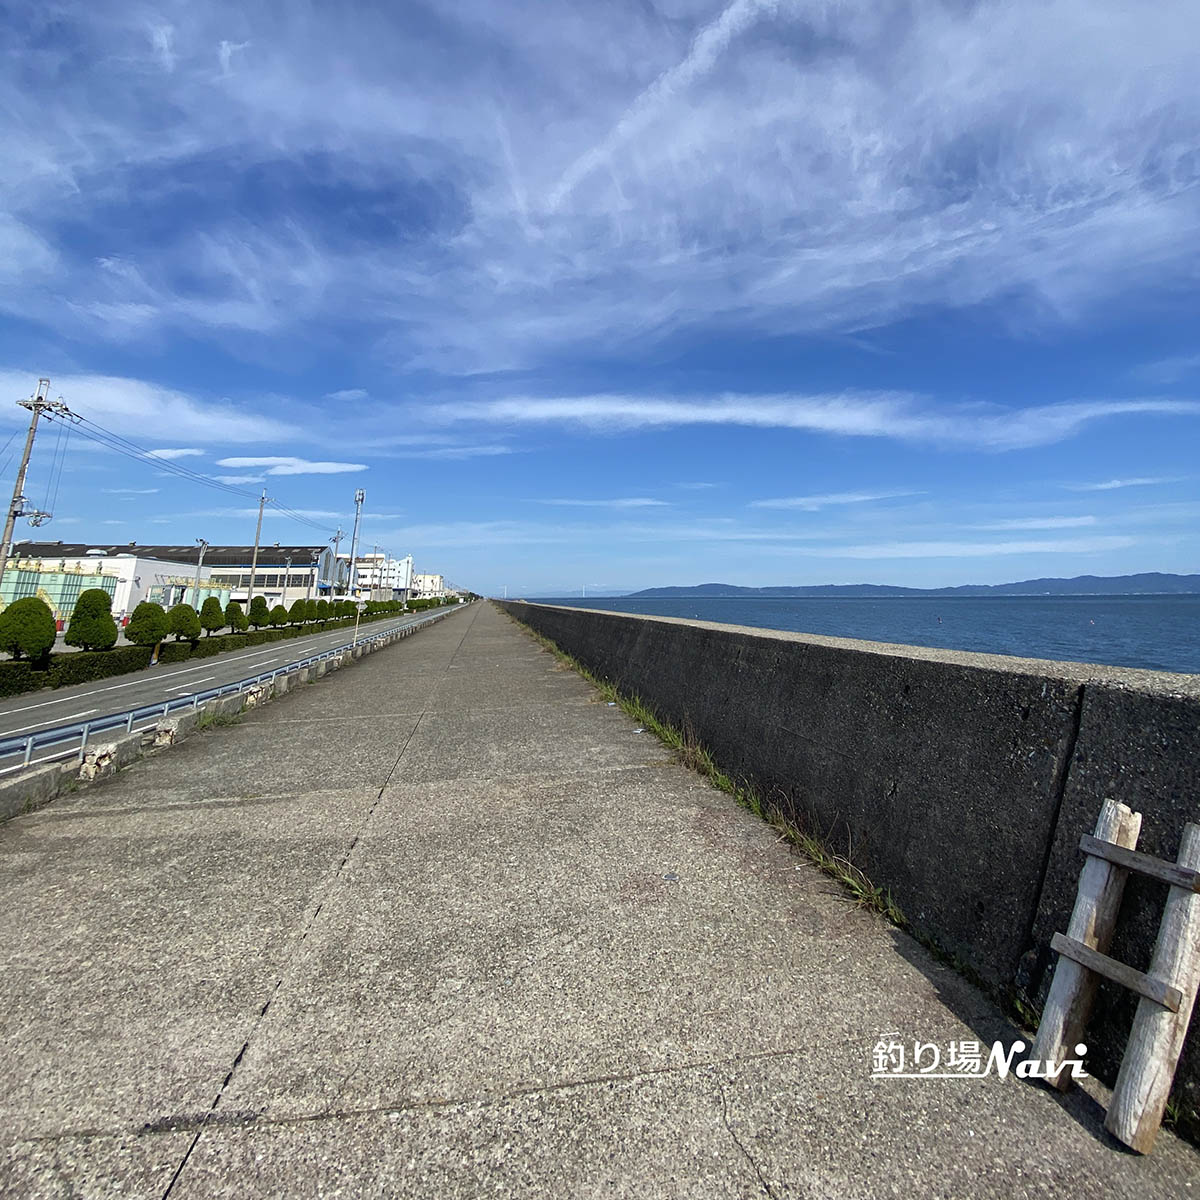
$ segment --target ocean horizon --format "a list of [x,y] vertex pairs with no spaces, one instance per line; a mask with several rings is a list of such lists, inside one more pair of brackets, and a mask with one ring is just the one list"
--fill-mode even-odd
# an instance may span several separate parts
[[704,596],[653,598],[622,596],[528,597],[532,601],[651,616],[662,616],[933,648],[1194,674],[1200,673],[1200,594],[1024,595],[989,596],[776,597]]

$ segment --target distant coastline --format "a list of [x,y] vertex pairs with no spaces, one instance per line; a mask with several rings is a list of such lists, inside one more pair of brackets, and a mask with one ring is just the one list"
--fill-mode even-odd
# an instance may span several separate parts
[[1176,574],[1152,572],[1110,577],[1085,575],[1071,578],[1047,578],[993,585],[967,585],[930,589],[871,584],[748,587],[729,584],[709,583],[686,587],[657,587],[624,594],[626,599],[663,599],[695,597],[752,599],[759,598],[837,597],[842,598],[993,596],[1067,596],[1200,595],[1200,574]]

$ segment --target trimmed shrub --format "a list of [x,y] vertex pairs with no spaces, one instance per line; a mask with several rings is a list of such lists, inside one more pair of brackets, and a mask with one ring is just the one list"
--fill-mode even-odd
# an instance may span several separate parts
[[316,606],[317,620],[323,624],[329,620],[331,615],[329,601],[325,599],[320,599],[315,602]]
[[35,672],[29,662],[0,662],[0,697],[9,697],[32,691],[44,686],[45,676],[44,672]]
[[248,618],[249,623],[257,630],[270,625],[270,611],[264,596],[254,596],[250,603]]
[[226,604],[224,615],[226,624],[233,633],[244,633],[248,627],[248,621],[244,607],[237,601],[231,600]]
[[306,620],[311,623],[318,621],[318,602],[314,599],[308,599],[305,601],[306,609]]
[[169,631],[180,641],[196,641],[201,635],[201,625],[199,617],[194,608],[188,603],[178,603],[167,614]]
[[210,596],[204,600],[199,615],[200,623],[209,637],[219,630],[224,628],[227,622],[225,614],[222,609],[218,597]]
[[282,604],[277,604],[270,610],[269,617],[270,625],[277,628],[284,626],[288,623],[288,613]]
[[197,642],[184,641],[178,640],[161,645],[157,662],[164,664],[169,663],[175,663],[187,661],[191,658],[193,646],[201,643]]
[[125,638],[139,646],[154,646],[163,640],[169,632],[167,614],[160,604],[144,601],[136,606],[125,629]]
[[65,635],[65,644],[78,647],[86,651],[97,651],[110,649],[116,644],[118,633],[117,625],[111,614],[111,598],[108,592],[100,588],[92,588],[83,591],[78,598]]
[[0,650],[7,651],[15,660],[24,656],[30,659],[45,659],[54,646],[57,634],[56,624],[49,606],[43,601],[35,597],[28,597],[9,604],[0,615]]
[[124,646],[105,651],[54,655],[49,668],[45,673],[45,686],[58,687],[93,681],[142,669],[148,666],[152,653],[152,646]]
[[308,620],[307,607],[307,601],[301,598],[294,601],[288,611],[288,621],[294,625],[300,625],[304,623]]

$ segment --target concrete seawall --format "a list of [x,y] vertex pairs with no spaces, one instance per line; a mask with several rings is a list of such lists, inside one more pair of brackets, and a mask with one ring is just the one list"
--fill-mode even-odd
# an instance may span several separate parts
[[[1050,935],[1066,928],[1082,862],[1078,838],[1091,830],[1104,797],[1121,800],[1144,813],[1140,850],[1174,860],[1185,820],[1200,821],[1200,679],[1191,676],[933,650],[678,620],[508,602],[501,607],[628,694],[638,695],[668,722],[691,730],[722,766],[854,861],[892,894],[912,925],[999,991],[1018,985],[1039,1004],[1050,982]],[[1149,964],[1165,888],[1131,879],[1113,953],[1141,970]],[[1135,1007],[1125,992],[1103,986],[1088,1039],[1095,1073],[1114,1074]],[[1194,1112],[1200,1111],[1200,1039],[1194,1023],[1179,1071],[1177,1093]]]

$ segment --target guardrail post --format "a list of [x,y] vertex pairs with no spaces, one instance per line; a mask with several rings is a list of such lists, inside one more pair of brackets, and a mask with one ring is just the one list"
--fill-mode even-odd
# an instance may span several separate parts
[[127,717],[126,726],[126,731],[127,733],[131,732],[134,718],[133,710],[130,710]]
[[33,749],[34,738],[31,736],[26,739],[23,766],[28,766],[30,762]]
[[86,722],[83,728],[78,756],[81,763],[84,758],[90,730],[90,722]]

